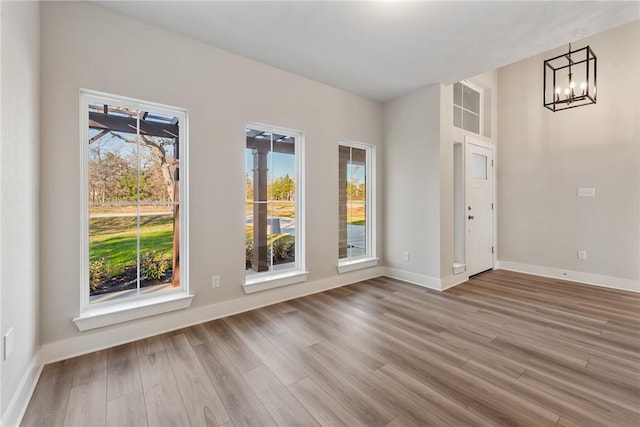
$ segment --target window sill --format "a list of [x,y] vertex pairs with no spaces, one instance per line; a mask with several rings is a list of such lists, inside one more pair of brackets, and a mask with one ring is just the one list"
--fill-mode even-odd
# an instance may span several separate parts
[[73,319],[74,322],[80,331],[84,331],[124,322],[186,308],[190,306],[195,296],[180,292],[167,295],[126,302],[109,306],[85,309],[79,316]]
[[309,273],[306,271],[297,270],[288,272],[271,274],[267,276],[263,276],[259,275],[247,278],[243,287],[246,294],[257,292],[306,281]]
[[454,263],[453,266],[453,273],[455,274],[459,274],[464,272],[465,270],[466,272],[466,264],[460,263]]
[[378,265],[379,258],[366,257],[351,260],[339,262],[337,268],[338,273],[345,273],[351,271],[367,268],[374,267]]

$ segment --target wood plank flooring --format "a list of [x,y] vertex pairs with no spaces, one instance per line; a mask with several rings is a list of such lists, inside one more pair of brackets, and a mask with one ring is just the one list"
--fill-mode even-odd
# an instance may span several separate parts
[[640,426],[640,295],[503,271],[491,271],[441,294],[388,278],[378,278],[199,325],[45,366],[22,423],[26,426],[261,426],[490,426],[501,425],[560,426]]

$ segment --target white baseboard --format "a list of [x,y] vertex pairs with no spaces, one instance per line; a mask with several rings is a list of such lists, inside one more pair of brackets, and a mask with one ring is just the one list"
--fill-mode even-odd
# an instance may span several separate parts
[[0,426],[6,427],[15,426],[19,426],[25,413],[38,381],[43,366],[39,361],[37,353],[30,361],[20,382],[7,408],[0,421]]
[[441,290],[441,279],[425,275],[418,273],[410,272],[391,267],[384,267],[384,275],[394,279],[400,280],[420,286],[435,290]]
[[497,268],[512,271],[565,280],[609,288],[635,292],[640,292],[640,281],[624,278],[574,271],[515,262],[509,261],[499,261],[497,263]]
[[421,274],[390,267],[384,267],[385,276],[395,279],[400,280],[420,286],[439,291],[443,291],[467,281],[469,277],[465,274],[461,274],[448,276],[441,279]]
[[441,290],[443,291],[458,285],[465,282],[469,280],[469,276],[466,274],[456,274],[445,277],[441,279]]
[[88,331],[71,338],[42,345],[39,354],[42,365],[112,347],[178,329],[244,312],[296,298],[355,283],[360,281],[382,276],[384,272],[382,266],[349,272],[319,280],[306,282],[301,285],[293,285],[262,292],[252,293],[239,298],[205,306],[176,311],[148,318],[143,321],[107,328]]

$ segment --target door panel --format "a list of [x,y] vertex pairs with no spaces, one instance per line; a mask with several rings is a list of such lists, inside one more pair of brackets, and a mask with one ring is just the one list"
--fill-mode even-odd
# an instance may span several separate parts
[[466,261],[468,274],[472,275],[493,268],[493,222],[493,150],[471,143],[466,143],[466,150],[466,213],[465,219],[466,227]]

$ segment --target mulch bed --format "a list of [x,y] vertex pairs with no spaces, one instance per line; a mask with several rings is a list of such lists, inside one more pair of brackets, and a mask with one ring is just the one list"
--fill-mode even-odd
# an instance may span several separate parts
[[[133,289],[137,288],[137,269],[135,266],[124,269],[123,273],[103,280],[94,290],[89,293],[92,296],[104,294]],[[172,268],[169,268],[161,278],[156,280],[150,280],[142,279],[140,284],[141,288],[167,283],[172,277]]]

